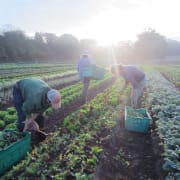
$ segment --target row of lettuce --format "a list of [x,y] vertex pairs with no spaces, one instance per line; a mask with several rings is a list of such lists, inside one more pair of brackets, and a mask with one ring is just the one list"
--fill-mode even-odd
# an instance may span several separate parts
[[[60,92],[62,96],[62,107],[68,106],[68,105],[76,99],[80,97],[82,92],[82,86],[83,86],[81,82],[77,83],[76,83],[73,85],[68,86],[64,88],[60,89]],[[16,129],[16,126],[17,114],[14,107],[9,107],[5,110],[1,110],[0,113],[0,130],[7,129]],[[104,78],[103,80],[93,80],[91,83],[89,88],[90,90],[96,87],[103,82],[111,78],[112,76],[108,73],[107,73]],[[53,111],[52,108],[50,108],[46,110],[45,115],[47,115]]]
[[0,71],[0,81],[5,80],[5,79],[8,80],[10,78],[16,78],[23,75],[24,76],[28,76],[34,74],[43,74],[47,73],[56,72],[63,70],[71,70],[75,69],[75,65],[65,64],[1,64]]
[[162,141],[162,142],[159,144],[163,146],[164,151],[163,155],[164,159],[163,169],[168,172],[168,174],[166,178],[168,180],[173,180],[180,179],[180,123],[180,93],[173,84],[164,78],[160,73],[156,72],[153,72],[148,74],[148,98],[147,103],[148,101],[148,106],[152,108],[152,111],[157,119],[156,123],[157,129],[156,129],[159,136]]
[[[27,76],[29,77],[33,77],[41,79],[46,82],[49,86],[54,88],[57,87],[66,85],[76,81],[76,83],[79,79],[77,72],[78,71],[72,70],[61,70],[61,71],[54,73],[44,74],[43,73],[38,75],[37,74],[35,75]],[[11,102],[12,96],[12,92],[13,86],[15,83],[15,82],[19,80],[27,77],[23,75],[17,78],[12,79],[12,78],[9,80],[5,80],[0,83],[0,105],[7,104],[10,100]]]
[[66,179],[70,178],[75,179],[92,179],[93,177],[94,168],[98,161],[98,156],[103,150],[101,147],[102,139],[105,137],[102,137],[101,133],[112,128],[116,123],[119,116],[120,111],[123,111],[126,103],[127,95],[129,92],[129,88],[125,91],[124,95],[119,95],[120,82],[116,82],[113,86],[111,86],[103,92],[99,94],[92,100],[88,103],[83,105],[76,111],[66,117],[61,127],[53,133],[43,142],[39,146],[34,148],[28,155],[25,160],[24,160],[3,176],[2,178],[7,179],[12,179],[15,175],[21,178],[27,178],[31,179],[35,178],[42,179]]
[[33,77],[41,79],[48,83],[51,87],[62,86],[74,81],[78,81],[79,79],[76,68],[76,66],[72,64],[40,64],[36,63],[38,64],[1,64],[0,71],[0,107],[2,107],[10,102],[12,98],[12,88],[15,82],[21,79],[29,77]]
[[[92,179],[93,175],[93,170],[98,160],[98,154],[103,151],[101,147],[101,138],[98,133],[114,126],[121,110],[123,111],[126,101],[127,95],[129,90],[126,91],[124,95],[120,95],[118,90],[122,84],[118,82],[104,92],[100,94],[93,100],[89,103],[83,106],[77,111],[66,117],[63,125],[39,146],[30,153],[25,160],[20,163],[5,175],[2,177],[5,179],[13,179],[14,174],[22,178],[30,177],[28,178],[53,179],[63,179],[67,178],[84,179]],[[180,178],[180,98],[180,94],[173,84],[166,80],[160,73],[154,72],[148,74],[148,87],[147,85],[148,94],[146,102],[148,107],[151,107],[152,111],[157,119],[156,124],[157,129],[156,130],[162,142],[159,144],[163,146],[164,151],[163,155],[164,159],[163,169],[168,172],[166,179],[169,180],[175,180]],[[82,83],[77,83],[76,85],[70,86],[61,90],[62,95],[64,96],[62,104],[63,106],[67,105],[75,99],[81,96]],[[94,81],[90,88],[94,88],[100,81]],[[46,113],[53,111],[50,108]],[[108,74],[105,79],[111,77]],[[13,111],[10,107],[9,112]],[[72,94],[72,99],[70,98]]]

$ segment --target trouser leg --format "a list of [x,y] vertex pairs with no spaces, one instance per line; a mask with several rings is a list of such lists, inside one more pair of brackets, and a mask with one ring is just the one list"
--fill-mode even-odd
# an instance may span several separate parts
[[23,131],[24,127],[24,125],[23,121],[25,121],[25,117],[26,119],[25,115],[22,110],[23,100],[22,95],[19,88],[18,89],[17,85],[14,85],[13,88],[13,103],[16,109],[17,113],[18,119],[16,124],[18,129],[20,130],[18,131]]
[[131,98],[133,103],[135,107],[138,107],[139,103],[140,105],[140,101],[143,91],[144,87],[145,89],[146,83],[146,78],[145,78],[139,83],[138,88],[134,88],[132,89]]
[[[36,131],[31,131],[31,145],[34,146],[38,144],[42,141],[48,136],[40,132]],[[38,115],[38,116],[35,120],[39,126],[40,130],[43,131],[44,123],[44,118],[42,114]]]
[[137,107],[138,101],[137,93],[137,89],[133,88],[132,87],[131,94],[131,106],[135,108]]
[[83,86],[82,97],[85,102],[87,98],[87,96],[88,90],[90,82],[90,80],[88,78],[84,78],[83,82]]
[[146,78],[144,78],[139,84],[139,86],[137,90],[137,95],[138,99],[140,99],[143,93],[143,91],[146,85]]

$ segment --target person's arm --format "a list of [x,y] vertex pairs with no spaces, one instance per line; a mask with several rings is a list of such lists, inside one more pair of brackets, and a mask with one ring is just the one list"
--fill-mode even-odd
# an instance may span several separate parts
[[124,83],[120,89],[120,93],[123,93],[124,89],[128,86],[129,82],[126,80],[125,79]]
[[80,70],[80,66],[79,68],[80,64],[80,61],[78,61],[77,66],[77,70],[79,73]]
[[33,114],[32,114],[26,117],[25,121],[23,122],[25,123],[24,127],[23,132],[27,131],[30,127],[31,125],[34,126],[30,128],[33,128],[31,130],[39,131],[39,126],[35,120],[39,114],[35,113]]

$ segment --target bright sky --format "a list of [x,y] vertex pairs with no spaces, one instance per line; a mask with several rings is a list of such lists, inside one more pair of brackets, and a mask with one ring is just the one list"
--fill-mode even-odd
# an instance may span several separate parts
[[115,43],[126,40],[130,40],[134,41],[136,39],[136,35],[148,28],[153,28],[159,33],[169,38],[180,40],[180,25],[179,21],[180,13],[179,6],[180,8],[180,0],[0,0],[0,28],[3,29],[4,25],[11,25],[22,30],[27,34],[33,34],[36,32],[45,32],[54,33],[60,36],[62,33],[70,33],[79,39],[86,38],[96,39],[100,45],[103,45]]

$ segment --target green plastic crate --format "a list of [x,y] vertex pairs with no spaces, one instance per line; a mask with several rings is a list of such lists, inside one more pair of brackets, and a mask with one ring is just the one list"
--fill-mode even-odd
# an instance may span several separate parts
[[146,109],[144,108],[139,109],[135,109],[135,112],[137,112],[137,114],[140,114],[144,116],[145,117],[140,117],[140,115],[138,116],[131,116],[130,114],[130,110],[133,108],[126,106],[125,109],[125,128],[130,131],[145,133],[147,132],[150,124],[151,124],[152,120],[152,119],[150,115]]
[[[4,174],[5,172],[11,168],[12,168],[12,166],[16,164],[25,157],[28,151],[30,150],[31,146],[30,147],[31,141],[31,136],[30,132],[24,132],[24,137],[16,142],[12,143],[11,145],[4,149],[0,151],[0,175]],[[10,131],[12,130],[7,130]]]
[[105,69],[95,66],[91,66],[84,68],[84,69],[82,73],[82,77],[86,77],[96,80],[100,80],[104,78],[105,70]]

